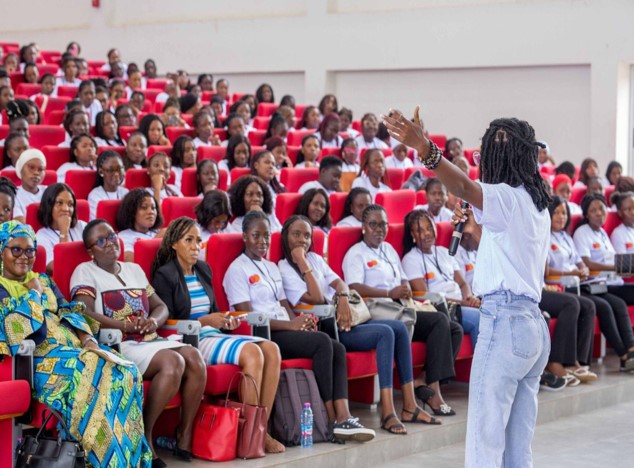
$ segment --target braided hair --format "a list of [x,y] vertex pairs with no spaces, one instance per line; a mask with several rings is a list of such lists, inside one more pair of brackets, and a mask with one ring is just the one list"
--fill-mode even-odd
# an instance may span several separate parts
[[550,202],[550,197],[545,183],[539,172],[537,158],[539,146],[535,139],[535,132],[528,122],[513,118],[505,118],[493,120],[482,138],[482,158],[480,163],[481,177],[482,182],[490,184],[506,183],[512,187],[517,187],[523,185],[538,210],[541,211],[547,208]]
[[281,233],[282,252],[284,257],[292,268],[296,271],[305,282],[305,280],[298,266],[293,260],[291,253],[291,250],[288,238],[291,225],[298,221],[302,221],[308,224],[311,232],[311,243],[310,241],[309,251],[313,251],[312,225],[310,221],[306,216],[296,214],[289,217],[285,222],[282,228]]
[[437,232],[436,225],[432,216],[427,210],[415,209],[410,212],[405,216],[404,221],[405,228],[403,238],[403,255],[407,254],[407,253],[417,246],[416,245],[412,232],[415,226],[424,219],[428,220],[433,228],[434,232],[434,239],[437,239]]
[[159,268],[176,258],[176,252],[172,246],[181,239],[182,239],[189,229],[196,225],[196,221],[190,217],[183,216],[172,221],[165,232],[161,243],[151,267],[150,278],[151,282]]

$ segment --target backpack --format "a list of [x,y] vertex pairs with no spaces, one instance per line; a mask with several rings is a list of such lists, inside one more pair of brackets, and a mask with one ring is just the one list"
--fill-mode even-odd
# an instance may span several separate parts
[[313,443],[330,441],[331,436],[326,409],[319,393],[318,387],[312,370],[298,369],[288,369],[281,371],[279,383],[272,412],[271,425],[271,436],[286,446],[297,446],[301,444],[301,415],[304,403],[310,403],[313,414]]

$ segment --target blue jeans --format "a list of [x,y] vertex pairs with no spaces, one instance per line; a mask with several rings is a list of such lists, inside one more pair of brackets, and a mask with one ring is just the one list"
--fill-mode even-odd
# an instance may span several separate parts
[[340,341],[348,351],[364,351],[376,349],[376,356],[380,388],[393,388],[393,365],[395,358],[401,386],[413,381],[413,376],[410,338],[405,325],[399,320],[371,320],[354,327],[348,332],[340,332],[339,337]]
[[466,468],[481,468],[498,467],[521,468],[532,467],[531,443],[537,416],[537,395],[540,377],[548,360],[550,349],[550,339],[548,329],[537,304],[528,297],[515,295],[506,290],[485,296],[482,300],[479,338],[472,364],[469,397],[465,464]]
[[480,315],[480,311],[476,308],[463,306],[461,307],[462,315],[462,325],[465,333],[469,334],[471,338],[472,344],[474,351],[476,346],[479,332]]

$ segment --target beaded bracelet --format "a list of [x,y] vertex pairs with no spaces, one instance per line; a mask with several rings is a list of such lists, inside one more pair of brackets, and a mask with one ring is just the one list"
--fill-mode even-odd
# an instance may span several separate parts
[[430,149],[428,155],[424,158],[419,152],[418,158],[427,169],[432,170],[437,168],[443,155],[442,150],[432,141],[430,141]]

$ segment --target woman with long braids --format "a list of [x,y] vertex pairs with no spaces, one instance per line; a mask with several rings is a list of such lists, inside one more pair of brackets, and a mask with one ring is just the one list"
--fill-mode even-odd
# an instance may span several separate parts
[[544,283],[544,273],[550,240],[550,221],[547,209],[550,201],[546,185],[539,173],[537,157],[539,145],[533,128],[526,122],[513,118],[497,119],[492,122],[482,138],[480,168],[481,182],[472,181],[458,168],[442,157],[442,150],[425,136],[417,106],[412,122],[397,111],[383,120],[391,135],[402,143],[417,150],[421,162],[443,182],[451,193],[472,205],[476,222],[482,225],[482,236],[477,257],[478,265],[474,280],[474,294],[482,298],[479,337],[473,360],[470,385],[465,464],[467,468],[489,466],[532,467],[531,443],[537,416],[537,395],[540,377],[548,360],[550,349],[549,331],[538,307]]

